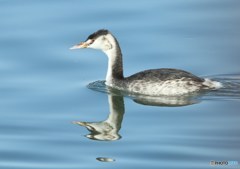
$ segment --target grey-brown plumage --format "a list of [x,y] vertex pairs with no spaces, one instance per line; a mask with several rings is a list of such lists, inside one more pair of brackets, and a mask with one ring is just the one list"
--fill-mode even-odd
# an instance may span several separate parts
[[175,80],[183,78],[190,79],[193,81],[198,82],[204,82],[204,79],[203,79],[192,74],[188,72],[182,70],[176,69],[166,68],[163,68],[159,69],[152,69],[143,71],[132,75],[125,79],[128,81],[144,79],[147,81],[157,80],[166,81],[171,80]]

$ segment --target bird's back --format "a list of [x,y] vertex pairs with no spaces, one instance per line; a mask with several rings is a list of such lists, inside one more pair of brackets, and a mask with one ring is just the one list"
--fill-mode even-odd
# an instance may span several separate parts
[[160,69],[152,69],[139,72],[130,76],[124,79],[129,82],[131,81],[138,80],[143,80],[147,82],[150,81],[162,81],[162,82],[170,80],[175,80],[184,79],[182,78],[188,79],[192,81],[198,82],[202,82],[205,80],[203,79],[198,77],[188,72],[181,70],[177,69],[172,69],[164,68]]
[[142,71],[138,73],[132,75],[124,79],[122,83],[118,83],[119,88],[121,89],[121,84],[123,87],[123,89],[133,93],[137,93],[141,94],[157,96],[162,95],[179,95],[188,93],[200,90],[204,86],[203,83],[206,79],[200,78],[188,72],[182,70],[162,68],[163,69],[153,69]]

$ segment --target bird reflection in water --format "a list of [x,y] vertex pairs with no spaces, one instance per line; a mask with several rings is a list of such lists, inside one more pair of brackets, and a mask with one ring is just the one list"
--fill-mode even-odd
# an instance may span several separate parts
[[123,119],[124,111],[124,101],[122,96],[118,96],[108,95],[109,107],[110,112],[108,117],[106,120],[97,122],[83,122],[79,121],[75,122],[74,123],[87,128],[90,132],[90,134],[86,135],[87,138],[95,140],[106,141],[111,141],[120,139],[121,137],[119,133],[120,127],[121,129],[121,124]]
[[[87,86],[91,89],[96,90],[103,92],[105,92],[108,94],[109,110],[110,112],[107,119],[103,121],[95,122],[89,122],[77,121],[73,123],[87,128],[90,132],[86,137],[90,139],[104,141],[111,141],[118,140],[122,137],[119,133],[121,126],[124,114],[124,94],[117,90],[104,86],[107,88],[102,88],[105,87],[98,84],[97,83],[98,88],[95,88],[96,84],[92,85],[94,86]],[[158,106],[167,106],[171,107],[178,106],[184,106],[197,103],[198,101],[194,95],[173,97],[169,96],[159,97],[154,97],[146,96],[136,95],[134,96],[130,96],[133,101],[137,103],[145,105]],[[98,87],[101,86],[101,88]]]

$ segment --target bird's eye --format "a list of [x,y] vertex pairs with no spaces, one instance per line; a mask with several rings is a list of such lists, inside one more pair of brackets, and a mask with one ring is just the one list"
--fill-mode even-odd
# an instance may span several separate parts
[[90,39],[89,44],[91,44],[95,41],[93,39]]
[[85,42],[89,45],[90,45],[95,41],[93,39],[89,39]]

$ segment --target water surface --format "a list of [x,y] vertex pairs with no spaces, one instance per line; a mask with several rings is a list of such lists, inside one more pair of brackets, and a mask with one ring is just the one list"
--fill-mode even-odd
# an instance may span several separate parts
[[[233,0],[191,1],[179,0],[167,1],[163,0],[139,1],[83,1],[42,0],[34,1],[0,0],[0,94],[0,168],[7,169],[71,169],[122,168],[155,169],[229,168],[229,166],[210,166],[210,160],[223,161],[240,161],[239,155],[240,147],[239,89],[240,37],[240,2]],[[101,51],[87,50],[70,51],[69,47],[85,39],[88,35],[101,28],[107,28],[117,37],[120,43],[124,57],[124,72],[126,76],[145,69],[162,67],[183,69],[200,76],[216,79],[226,84],[225,88],[191,98],[185,102],[185,98],[177,99],[161,98],[156,101],[165,101],[163,105],[148,106],[156,99],[148,98],[142,98],[141,102],[132,96],[118,94],[106,91],[104,87],[98,84],[93,90],[88,85],[98,80],[104,80],[107,66],[107,59]],[[186,104],[169,106],[169,102]],[[236,165],[231,167],[240,168]]]

